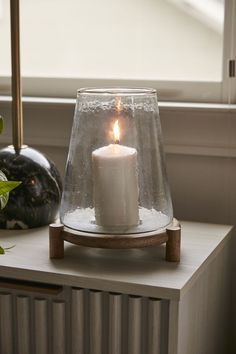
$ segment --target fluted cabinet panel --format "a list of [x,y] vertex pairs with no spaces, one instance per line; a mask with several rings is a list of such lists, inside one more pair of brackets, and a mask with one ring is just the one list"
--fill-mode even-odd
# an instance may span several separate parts
[[13,311],[12,306],[13,302],[12,298],[12,294],[8,293],[0,293],[0,353],[9,354],[13,354]]
[[[138,296],[128,295],[117,293],[109,293],[101,291],[84,289],[79,289],[73,288],[71,296],[71,322],[72,344],[72,354],[160,354],[161,342],[162,309],[163,304],[162,300]],[[166,349],[163,354],[167,353]]]
[[65,311],[65,302],[61,301],[54,301],[52,305],[52,353],[55,354],[66,354],[66,332]]
[[148,302],[148,347],[147,354],[161,354],[161,305],[161,301],[158,299],[149,299]]
[[122,354],[122,295],[120,294],[109,294],[109,331],[108,335],[109,345],[109,353],[116,354]]
[[125,294],[80,288],[69,288],[68,287],[60,297],[48,294],[39,296],[25,291],[21,293],[14,290],[7,292],[0,292],[0,354],[161,354],[167,354],[167,350],[161,351],[161,342],[163,318],[163,300]]
[[87,332],[85,326],[85,290],[83,289],[72,289],[72,300],[71,298],[72,305],[71,320],[72,350],[72,354],[85,354],[85,348],[86,344]]
[[102,300],[103,292],[99,291],[90,291],[89,296],[89,302],[90,324],[89,323],[90,330],[89,351],[90,354],[104,354],[103,349],[103,305]]
[[35,299],[34,302],[34,326],[35,334],[34,332],[35,344],[35,354],[48,354],[48,330],[49,332],[48,323],[48,307],[47,300],[45,299]]
[[140,297],[135,296],[131,296],[129,297],[128,310],[128,353],[131,354],[141,354],[142,344],[142,333],[141,329],[142,319],[142,298]]
[[31,333],[30,312],[30,298],[27,296],[18,296],[16,300],[16,306],[17,328],[17,353],[20,354],[32,354],[31,345]]

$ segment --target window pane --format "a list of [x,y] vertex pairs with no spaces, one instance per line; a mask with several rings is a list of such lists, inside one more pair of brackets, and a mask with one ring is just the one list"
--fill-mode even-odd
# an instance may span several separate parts
[[[87,0],[42,0],[38,1],[26,0],[21,0],[21,41],[22,75],[27,76],[129,79],[162,80],[221,81],[222,71],[223,25],[224,4],[222,0]],[[10,75],[10,69],[9,0],[0,0],[0,75]]]

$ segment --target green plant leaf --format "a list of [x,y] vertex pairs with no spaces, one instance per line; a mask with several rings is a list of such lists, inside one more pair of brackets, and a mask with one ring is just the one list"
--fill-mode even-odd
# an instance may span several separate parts
[[15,181],[4,181],[0,180],[0,209],[3,209],[6,205],[8,201],[9,197],[9,192],[16,188],[17,187],[21,184],[21,182]]
[[0,172],[0,181],[7,181],[7,179],[5,175],[1,170]]
[[[4,208],[6,205],[8,201],[9,197],[9,193],[6,193],[1,196],[0,197],[0,210]],[[7,179],[5,175],[1,170],[0,172],[0,181],[7,181]]]
[[15,245],[13,245],[9,247],[4,247],[0,246],[0,255],[7,254],[5,253],[11,250],[11,249],[15,247]]
[[0,135],[2,133],[4,125],[3,123],[3,119],[1,115],[0,118]]
[[17,181],[0,181],[0,196],[4,195],[4,194],[8,193],[20,185],[23,182]]
[[3,209],[6,205],[8,201],[9,197],[9,192],[21,184],[21,182],[17,181],[8,181],[5,175],[1,170],[0,173],[0,209]]
[[9,193],[7,193],[0,196],[0,209],[3,209],[6,205],[8,201],[9,197]]

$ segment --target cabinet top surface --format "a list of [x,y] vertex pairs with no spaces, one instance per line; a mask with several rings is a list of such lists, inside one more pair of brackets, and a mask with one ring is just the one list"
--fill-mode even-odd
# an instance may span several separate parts
[[34,281],[111,291],[170,299],[179,299],[197,277],[217,255],[218,252],[229,238],[232,227],[227,225],[206,224],[193,222],[181,222],[182,229],[181,252],[181,263],[169,263],[165,261],[165,245],[151,248],[126,250],[110,250],[89,248],[76,246],[65,242],[65,258],[58,260],[49,260],[49,244],[48,227],[28,230],[0,230],[0,244],[4,247],[16,246],[0,257],[0,277],[13,278]]

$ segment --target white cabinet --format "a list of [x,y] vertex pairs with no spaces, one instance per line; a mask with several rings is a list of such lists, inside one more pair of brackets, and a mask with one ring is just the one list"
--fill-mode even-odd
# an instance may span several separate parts
[[65,251],[65,258],[61,260],[50,260],[48,256],[48,228],[18,231],[1,231],[1,242],[3,246],[16,245],[10,252],[0,258],[0,353],[9,354],[166,354],[228,354],[228,346],[230,303],[230,251],[232,230],[229,226],[182,222],[182,254],[180,263],[169,263],[164,260],[165,252],[164,246],[150,249],[134,250],[106,250],[85,248],[67,244]]

